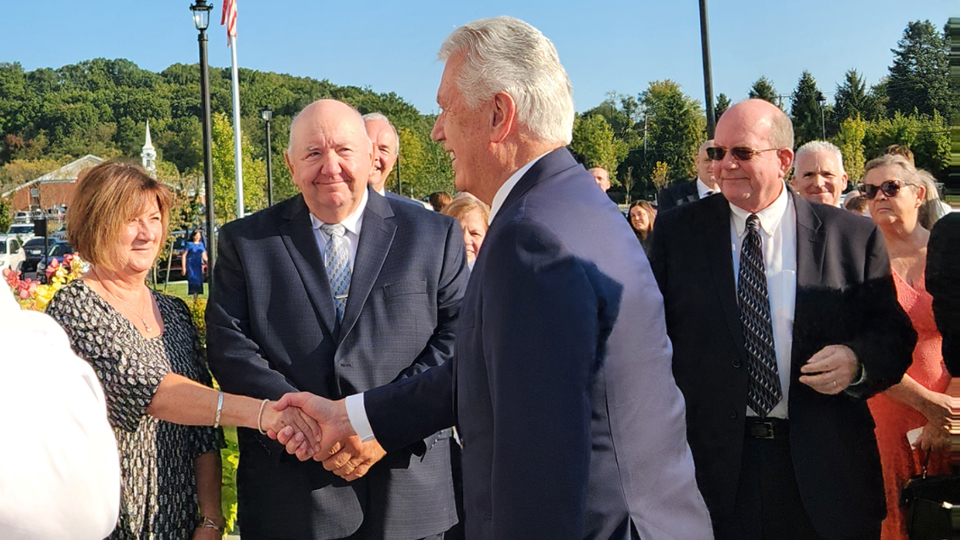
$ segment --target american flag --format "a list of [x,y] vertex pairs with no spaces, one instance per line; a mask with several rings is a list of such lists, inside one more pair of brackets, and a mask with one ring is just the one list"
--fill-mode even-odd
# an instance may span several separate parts
[[236,0],[224,0],[222,14],[221,25],[227,25],[228,47],[229,45],[229,38],[237,36],[236,27],[237,13]]

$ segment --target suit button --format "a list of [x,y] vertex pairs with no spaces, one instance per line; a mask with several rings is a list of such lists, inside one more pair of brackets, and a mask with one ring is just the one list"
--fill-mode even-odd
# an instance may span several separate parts
[[732,363],[733,363],[733,367],[738,368],[742,367],[741,366],[741,362],[739,359],[735,359]]
[[729,414],[730,418],[733,419],[737,419],[739,415],[738,415],[737,411],[733,410],[731,410]]

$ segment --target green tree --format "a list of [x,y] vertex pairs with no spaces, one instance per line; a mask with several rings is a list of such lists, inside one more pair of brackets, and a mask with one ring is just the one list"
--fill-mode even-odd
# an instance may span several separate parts
[[[212,119],[212,123],[214,190],[214,209],[218,223],[223,224],[237,218],[236,205],[236,190],[233,130],[230,120],[224,113],[216,113]],[[247,138],[242,136],[241,141],[243,180],[244,212],[249,213],[266,207],[265,185],[266,181],[265,163],[261,160],[253,160]]]
[[851,69],[846,72],[843,82],[838,84],[835,97],[835,102],[831,117],[831,125],[838,130],[845,119],[857,117],[870,121],[877,120],[882,116],[883,112],[877,99],[873,92],[868,92],[865,81],[861,75],[855,69]]
[[764,76],[761,76],[751,87],[748,93],[748,97],[752,99],[763,99],[780,107],[780,98],[771,81]]
[[843,156],[843,163],[851,184],[855,184],[862,180],[865,162],[864,147],[863,143],[869,123],[863,120],[858,116],[846,118],[841,124],[834,142],[840,149]]
[[651,82],[647,90],[642,93],[639,100],[647,116],[646,143],[647,157],[640,175],[652,178],[655,161],[667,164],[670,182],[689,179],[696,174],[694,161],[700,145],[705,138],[706,121],[700,103],[681,91],[680,85],[670,80]]
[[715,119],[718,120],[722,115],[732,104],[730,98],[723,93],[720,93],[717,97],[715,107]]
[[814,140],[822,139],[822,113],[821,108],[817,100],[818,96],[822,97],[815,80],[808,71],[804,70],[792,95],[791,115],[795,134],[795,147],[798,148],[807,142]]
[[610,173],[611,184],[616,185],[621,184],[616,178],[617,167],[627,155],[629,150],[627,143],[615,137],[612,129],[603,116],[599,115],[595,115],[587,117],[578,116],[575,121],[573,131],[573,139],[570,145],[570,150],[586,168],[602,167]]
[[950,154],[950,132],[946,120],[935,111],[932,117],[915,113],[908,116],[897,111],[892,118],[887,118],[867,124],[864,140],[865,155],[868,159],[882,155],[890,144],[897,144],[906,146],[913,150],[917,167],[927,170],[936,175],[948,166]]
[[893,49],[894,59],[887,84],[888,108],[891,112],[898,111],[906,115],[910,114],[915,110],[921,114],[932,115],[934,111],[949,119],[957,108],[958,95],[951,88],[949,80],[949,39],[928,20],[909,22],[897,49]]

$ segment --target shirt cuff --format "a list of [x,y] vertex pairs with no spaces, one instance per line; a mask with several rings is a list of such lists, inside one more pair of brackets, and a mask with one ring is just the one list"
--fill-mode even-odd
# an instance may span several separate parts
[[362,440],[362,442],[367,442],[376,439],[365,410],[363,394],[353,394],[345,398],[345,406],[351,426],[356,433]]

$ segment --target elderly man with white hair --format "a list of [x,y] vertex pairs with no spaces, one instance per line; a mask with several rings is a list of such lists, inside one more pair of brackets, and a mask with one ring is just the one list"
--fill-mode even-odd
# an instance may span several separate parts
[[840,149],[831,143],[824,141],[812,141],[805,144],[798,149],[795,156],[793,174],[791,184],[798,194],[809,201],[839,207],[841,200],[841,195],[848,185],[848,176],[843,167],[843,157]]
[[376,439],[387,450],[401,447],[456,421],[463,443],[463,477],[466,538],[471,539],[589,539],[703,540],[712,538],[709,514],[697,488],[692,456],[685,436],[685,404],[673,376],[662,299],[640,244],[615,205],[565,147],[571,141],[574,112],[571,85],[553,44],[530,24],[507,16],[462,25],[445,40],[439,55],[446,64],[436,98],[441,110],[431,135],[452,155],[457,190],[469,192],[491,206],[491,225],[473,270],[461,310],[453,361],[421,375],[333,403],[308,394],[286,395],[283,402],[303,405],[323,422],[323,448],[352,433]]

